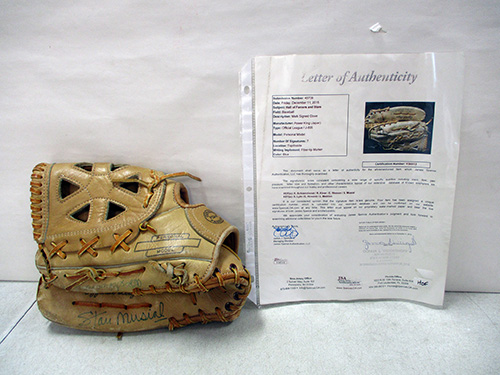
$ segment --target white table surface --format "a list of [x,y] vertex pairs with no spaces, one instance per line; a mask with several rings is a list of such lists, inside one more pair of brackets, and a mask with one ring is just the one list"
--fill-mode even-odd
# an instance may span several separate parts
[[165,329],[139,333],[128,333],[120,340],[113,334],[78,331],[57,325],[46,320],[39,312],[35,304],[36,282],[0,282],[0,374],[9,374],[257,374],[500,374],[500,294],[447,293],[443,310],[408,302],[390,301],[339,303],[313,303],[275,306],[258,309],[250,303],[245,306],[239,318],[231,324],[214,323],[193,325],[171,332]]

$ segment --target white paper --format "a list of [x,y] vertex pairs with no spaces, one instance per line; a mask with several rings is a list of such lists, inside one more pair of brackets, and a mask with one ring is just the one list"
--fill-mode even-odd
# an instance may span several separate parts
[[[259,305],[297,301],[375,299],[406,299],[434,305],[442,305],[445,284],[458,156],[463,77],[463,55],[456,53],[427,53],[423,54],[278,56],[254,58],[241,72],[243,161],[244,168],[247,265],[255,278],[251,299]],[[386,119],[384,113],[409,111],[419,118],[404,118],[406,127],[411,120],[411,130],[402,136],[401,122]],[[371,119],[381,113],[386,124],[373,127]]]

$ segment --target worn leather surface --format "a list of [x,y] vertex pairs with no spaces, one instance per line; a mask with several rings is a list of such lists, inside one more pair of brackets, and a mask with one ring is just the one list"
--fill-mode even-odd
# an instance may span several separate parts
[[[109,163],[81,164],[38,164],[32,173],[32,211],[34,235],[39,247],[36,256],[36,265],[42,276],[38,297],[38,304],[43,314],[52,320],[75,327],[81,323],[77,317],[81,307],[63,307],[61,301],[83,299],[82,295],[102,295],[106,301],[121,301],[126,298],[150,298],[152,307],[163,302],[163,310],[168,303],[169,318],[185,313],[183,305],[189,293],[200,293],[218,309],[217,318],[223,310],[229,318],[235,315],[233,310],[225,310],[227,302],[234,304],[234,293],[209,291],[208,285],[214,289],[225,289],[243,280],[243,274],[249,289],[249,276],[237,255],[238,243],[238,230],[203,204],[190,204],[186,187],[160,172],[133,166],[117,166]],[[140,327],[133,325],[130,329],[148,329],[156,326],[149,321]],[[235,304],[241,306],[248,294],[246,290]],[[190,310],[187,314],[192,317],[196,315]]]
[[[66,163],[49,165],[45,168],[42,201],[43,216],[40,243],[55,242],[68,239],[71,249],[67,248],[68,253],[79,246],[79,238],[88,238],[99,234],[101,247],[111,246],[114,241],[112,235],[123,231],[130,226],[135,227],[156,213],[165,193],[165,184],[154,191],[154,195],[148,207],[143,208],[143,201],[147,193],[146,189],[142,188],[136,193],[127,190],[112,181],[130,178],[136,176],[148,183],[152,182],[149,169],[127,166],[111,171],[112,164],[106,163],[94,163],[91,172],[76,166],[77,164]],[[63,179],[80,187],[78,191],[64,198],[61,197],[60,185]],[[106,220],[106,214],[109,202],[114,202],[126,208],[124,212],[116,217]],[[90,203],[90,215],[87,222],[78,221],[71,217],[72,213]]]

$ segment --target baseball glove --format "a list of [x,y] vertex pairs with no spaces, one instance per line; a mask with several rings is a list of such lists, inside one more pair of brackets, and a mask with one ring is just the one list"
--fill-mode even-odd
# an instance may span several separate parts
[[426,152],[428,149],[428,126],[429,122],[424,122],[426,115],[425,111],[419,108],[406,106],[399,106],[397,107],[389,107],[381,109],[370,110],[365,119],[365,127],[367,131],[367,138],[376,142],[385,150],[399,151],[404,152]]
[[38,306],[42,314],[51,321],[75,328],[95,331],[122,332],[139,331],[163,327],[171,329],[198,322],[205,323],[214,321],[229,322],[238,317],[250,290],[250,276],[237,255],[238,241],[238,230],[202,204],[190,204],[186,187],[172,179],[185,176],[200,180],[187,173],[164,174],[160,172],[138,167],[105,163],[42,164],[35,167],[31,176],[31,204],[34,238],[38,245],[36,265],[41,275],[37,297]]

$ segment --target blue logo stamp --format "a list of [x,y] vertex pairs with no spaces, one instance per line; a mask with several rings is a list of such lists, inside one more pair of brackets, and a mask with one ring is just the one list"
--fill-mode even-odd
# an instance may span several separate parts
[[273,226],[274,231],[273,234],[274,238],[291,239],[295,239],[299,234],[295,226],[291,225],[288,225],[284,226]]

